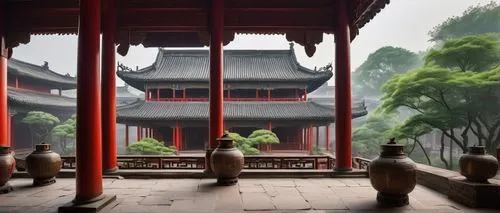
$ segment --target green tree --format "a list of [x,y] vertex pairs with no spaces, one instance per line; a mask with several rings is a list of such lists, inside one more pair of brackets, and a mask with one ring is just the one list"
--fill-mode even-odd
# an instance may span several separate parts
[[[53,135],[57,136],[61,138],[60,143],[61,151],[66,154],[74,152],[75,148],[76,129],[76,115],[73,115],[73,116],[61,124],[54,127],[52,131]],[[72,147],[70,148],[66,147],[68,146],[67,139],[71,139],[71,141]]]
[[482,34],[496,32],[500,32],[500,6],[493,1],[492,2],[483,6],[474,6],[469,8],[460,16],[451,17],[447,20],[439,25],[429,32],[430,38],[431,36],[431,41],[439,42],[443,42],[449,39],[462,37],[465,36]]
[[431,50],[425,57],[425,65],[437,65],[441,67],[464,72],[465,71],[487,71],[500,64],[500,34],[488,34],[469,36],[447,40],[441,48]]
[[391,131],[397,123],[398,123],[394,114],[386,114],[370,112],[365,123],[359,127],[353,130],[353,136],[352,140],[353,152],[367,158],[372,158],[378,155],[380,149],[380,145],[388,141],[389,137],[391,137]]
[[[22,119],[22,122],[28,125],[31,133],[32,139],[32,146],[34,142],[35,143],[45,142],[48,138],[53,127],[60,123],[60,120],[52,114],[40,111],[29,111],[26,117]],[[36,139],[33,138],[36,137]]]
[[176,149],[173,145],[168,147],[163,144],[165,143],[160,142],[153,138],[145,138],[141,140],[128,146],[125,151],[129,154],[138,155],[175,155],[176,151]]
[[419,138],[424,135],[431,133],[434,129],[432,127],[424,123],[415,122],[411,119],[407,119],[403,124],[396,126],[392,131],[391,129],[390,135],[394,137],[398,140],[406,139],[409,143],[411,141],[412,143],[406,145],[411,147],[407,152],[408,156],[413,159],[419,161],[420,159],[411,157],[411,155],[414,151],[417,144],[418,144],[427,161],[427,165],[432,165],[431,160],[428,154]]
[[[439,130],[461,148],[465,152],[468,146],[468,132],[472,131],[477,137],[480,143],[484,143],[489,151],[493,151],[500,141],[498,132],[500,128],[500,107],[498,107],[499,99],[495,92],[500,88],[499,76],[500,68],[480,73],[474,72],[452,72],[448,69],[433,66],[426,67],[396,76],[385,84],[383,88],[384,93],[383,102],[380,109],[384,112],[393,112],[401,108],[411,109],[415,114],[408,119],[417,124],[425,124]],[[456,128],[461,130],[460,136],[455,134]]]
[[354,87],[359,91],[356,92],[372,96],[377,96],[381,94],[381,86],[395,74],[403,73],[411,69],[419,67],[422,63],[421,58],[417,54],[403,48],[388,46],[381,48],[369,55],[367,59],[353,74]]
[[261,129],[260,130],[256,130],[251,133],[248,137],[248,139],[251,143],[255,145],[262,144],[276,144],[280,143],[279,139],[276,134],[269,130]]
[[250,140],[240,135],[240,134],[227,131],[225,131],[225,135],[226,134],[234,140],[234,143],[236,147],[237,148],[245,155],[256,155],[260,154],[260,152]]

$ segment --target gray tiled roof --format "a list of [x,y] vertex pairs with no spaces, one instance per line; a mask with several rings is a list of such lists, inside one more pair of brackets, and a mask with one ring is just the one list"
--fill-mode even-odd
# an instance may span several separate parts
[[[224,80],[229,83],[240,82],[279,82],[302,83],[309,86],[308,90],[312,91],[331,78],[333,74],[331,70],[325,71],[316,71],[305,68],[298,63],[292,47],[290,50],[224,50]],[[144,82],[166,82],[170,83],[183,82],[208,82],[209,76],[209,50],[169,50],[159,49],[156,60],[153,65],[136,71],[118,71],[118,76],[131,85],[142,91]]]
[[[224,115],[226,120],[274,120],[307,121],[325,121],[334,122],[334,108],[325,106],[310,102],[224,102]],[[140,101],[123,107],[118,107],[117,112],[117,118],[118,122],[136,121],[172,121],[179,120],[183,121],[194,120],[208,120],[209,114],[209,102],[149,102]],[[360,109],[353,109],[353,116],[354,118],[366,115],[367,111],[364,108]]]
[[62,75],[53,71],[48,68],[48,64],[45,66],[36,65],[18,60],[13,58],[8,60],[8,73],[12,75],[23,77],[45,82],[52,85],[56,88],[71,89],[76,88],[76,78],[66,75]]
[[57,107],[68,108],[76,108],[76,99],[67,97],[54,95],[22,89],[18,89],[10,87],[8,89],[8,99],[9,105],[28,105],[31,107],[37,107],[41,106],[46,107],[52,107],[59,108]]

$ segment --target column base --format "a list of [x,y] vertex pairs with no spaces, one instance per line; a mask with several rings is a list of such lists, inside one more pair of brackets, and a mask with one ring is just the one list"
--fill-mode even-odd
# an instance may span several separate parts
[[387,194],[378,192],[377,196],[377,200],[379,204],[384,206],[391,207],[401,207],[409,204],[409,198],[407,194]]
[[0,194],[5,194],[10,192],[13,191],[13,188],[8,182],[6,183],[2,186],[0,186]]
[[106,175],[116,175],[118,172],[118,167],[113,167],[115,168],[107,169],[103,169],[103,174]]
[[116,195],[102,195],[96,198],[85,202],[81,201],[77,201],[77,199],[66,204],[58,208],[58,213],[95,213],[103,211],[107,211],[117,205],[116,199]]
[[353,170],[352,168],[340,168],[334,167],[334,171],[336,172],[340,172],[338,173],[343,172],[349,172]]
[[231,178],[217,178],[217,185],[224,186],[229,186],[234,185],[238,183],[238,177],[235,177]]
[[56,183],[56,178],[54,177],[50,177],[52,178],[44,179],[34,179],[33,182],[33,186],[45,186],[50,185]]
[[213,173],[211,166],[210,160],[212,152],[213,152],[213,149],[208,149],[206,150],[205,161],[205,171],[204,169],[203,173],[208,175],[212,175]]

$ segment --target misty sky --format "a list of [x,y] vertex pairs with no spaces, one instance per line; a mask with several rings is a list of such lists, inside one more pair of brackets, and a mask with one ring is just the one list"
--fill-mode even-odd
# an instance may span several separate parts
[[[444,21],[449,17],[459,15],[470,6],[479,4],[483,5],[489,3],[491,0],[393,0],[389,5],[361,30],[359,34],[352,44],[351,57],[352,68],[353,72],[370,54],[381,47],[389,45],[403,47],[415,52],[422,51],[430,47],[432,43],[428,42],[429,38],[428,33],[432,28]],[[32,36],[29,44],[15,48],[13,52],[14,58],[41,65],[44,61],[48,61],[51,69],[60,73],[69,73],[74,76],[76,72],[77,36]],[[288,49],[289,45],[284,36],[271,36],[237,35],[234,41],[224,48],[229,49]],[[317,46],[317,50],[314,56],[310,58],[306,56],[303,47],[296,44],[295,48],[299,63],[309,68],[320,67],[330,63],[334,57],[334,40],[332,35],[325,35],[322,43]],[[157,53],[157,48],[145,48],[141,46],[133,46],[126,57],[117,56],[118,61],[130,67],[144,67],[152,64]],[[117,85],[123,85],[123,81],[118,79]],[[333,85],[333,78],[328,82]],[[493,0],[499,3],[500,0]]]

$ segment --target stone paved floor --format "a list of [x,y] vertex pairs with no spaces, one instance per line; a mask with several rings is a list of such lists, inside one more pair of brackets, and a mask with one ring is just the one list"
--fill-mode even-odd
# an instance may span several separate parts
[[[110,213],[180,212],[242,212],[246,211],[259,212],[309,212],[313,213],[340,212],[493,212],[496,211],[474,210],[466,208],[449,200],[444,196],[422,186],[417,186],[410,196],[410,205],[401,208],[385,209],[378,207],[375,200],[376,192],[371,186],[369,179],[240,179],[239,184],[227,187],[219,187],[214,185],[215,180],[211,179],[128,179],[124,180],[104,179],[105,194],[117,194],[118,205],[111,209]],[[57,212],[57,208],[73,199],[75,192],[75,179],[59,179],[56,184],[43,187],[31,187],[32,179],[14,179],[9,182],[15,187],[15,191],[7,194],[0,195],[0,213],[6,212],[33,213]]]

